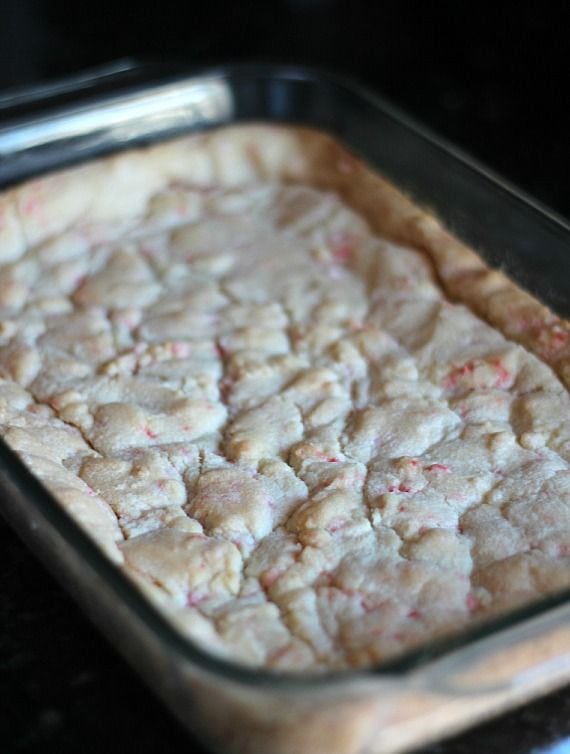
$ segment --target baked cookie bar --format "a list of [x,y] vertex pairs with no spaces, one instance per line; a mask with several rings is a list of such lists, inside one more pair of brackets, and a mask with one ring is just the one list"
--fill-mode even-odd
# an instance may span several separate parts
[[286,670],[324,670],[369,665],[570,585],[570,347],[569,326],[445,232],[439,224],[325,135],[300,129],[248,126],[231,128],[123,154],[26,183],[0,197],[0,429],[2,437],[120,567],[124,568],[182,630],[208,650],[247,664]]

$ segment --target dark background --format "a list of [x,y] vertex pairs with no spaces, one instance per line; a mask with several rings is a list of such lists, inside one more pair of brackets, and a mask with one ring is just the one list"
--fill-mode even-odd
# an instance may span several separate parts
[[570,15],[551,3],[496,3],[493,9],[459,0],[420,3],[365,0],[269,0],[246,3],[228,0],[202,0],[198,3],[127,1],[74,2],[58,0],[0,0],[0,87],[53,77],[128,55],[157,60],[178,59],[191,64],[251,59],[316,64],[357,77],[557,210],[570,217],[570,151],[568,102],[570,89],[569,43]]
[[[190,65],[243,60],[307,63],[356,77],[566,217],[570,217],[570,74],[567,14],[554,11],[554,4],[500,4],[491,10],[462,2],[407,3],[328,0],[270,0],[246,3],[203,0],[199,4],[172,2],[83,2],[0,0],[0,89],[60,76],[129,55],[146,60],[178,60]],[[187,752],[200,752],[151,697],[0,520],[0,751],[5,752]],[[441,746],[432,747],[429,754],[529,754],[559,742],[557,753],[570,751],[570,693],[568,689]]]

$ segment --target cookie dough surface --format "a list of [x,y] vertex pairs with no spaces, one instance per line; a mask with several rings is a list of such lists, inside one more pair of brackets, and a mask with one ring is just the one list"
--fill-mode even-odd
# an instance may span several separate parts
[[[117,239],[97,238],[95,233],[57,230],[46,239],[37,231],[22,239],[5,212],[4,226],[10,234],[0,273],[0,433],[45,484],[185,632],[206,648],[245,663],[282,669],[333,669],[369,665],[570,584],[570,397],[548,366],[443,294],[427,256],[382,239],[335,194],[297,184],[257,181],[235,188],[174,183],[157,191]],[[26,210],[41,227],[42,197],[31,197]]]

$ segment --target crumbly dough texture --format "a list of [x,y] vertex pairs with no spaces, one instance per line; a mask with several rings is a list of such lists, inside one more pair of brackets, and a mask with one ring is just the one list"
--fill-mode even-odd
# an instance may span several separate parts
[[230,128],[124,154],[35,180],[0,196],[0,434],[69,511],[183,631],[207,649],[245,663],[289,670],[342,668],[369,665],[570,584],[570,327],[500,273],[488,269],[481,259],[329,137],[303,129],[249,126]]

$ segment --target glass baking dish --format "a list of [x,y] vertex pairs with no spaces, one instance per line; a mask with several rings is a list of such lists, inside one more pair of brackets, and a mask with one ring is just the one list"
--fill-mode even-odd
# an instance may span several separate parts
[[[322,675],[289,675],[244,667],[210,655],[181,635],[106,557],[5,445],[0,445],[0,510],[73,595],[87,613],[185,725],[216,751],[247,754],[376,754],[403,751],[451,733],[570,681],[570,590],[445,641],[440,641],[370,669]],[[180,134],[245,121],[308,125],[329,132],[444,221],[449,229],[563,315],[570,315],[570,283],[568,255],[570,229],[560,220],[418,126],[392,106],[349,83],[315,72],[288,67],[228,66],[195,73],[141,66],[126,60],[114,67],[45,88],[36,88],[0,98],[0,181],[3,186],[96,156]]]

